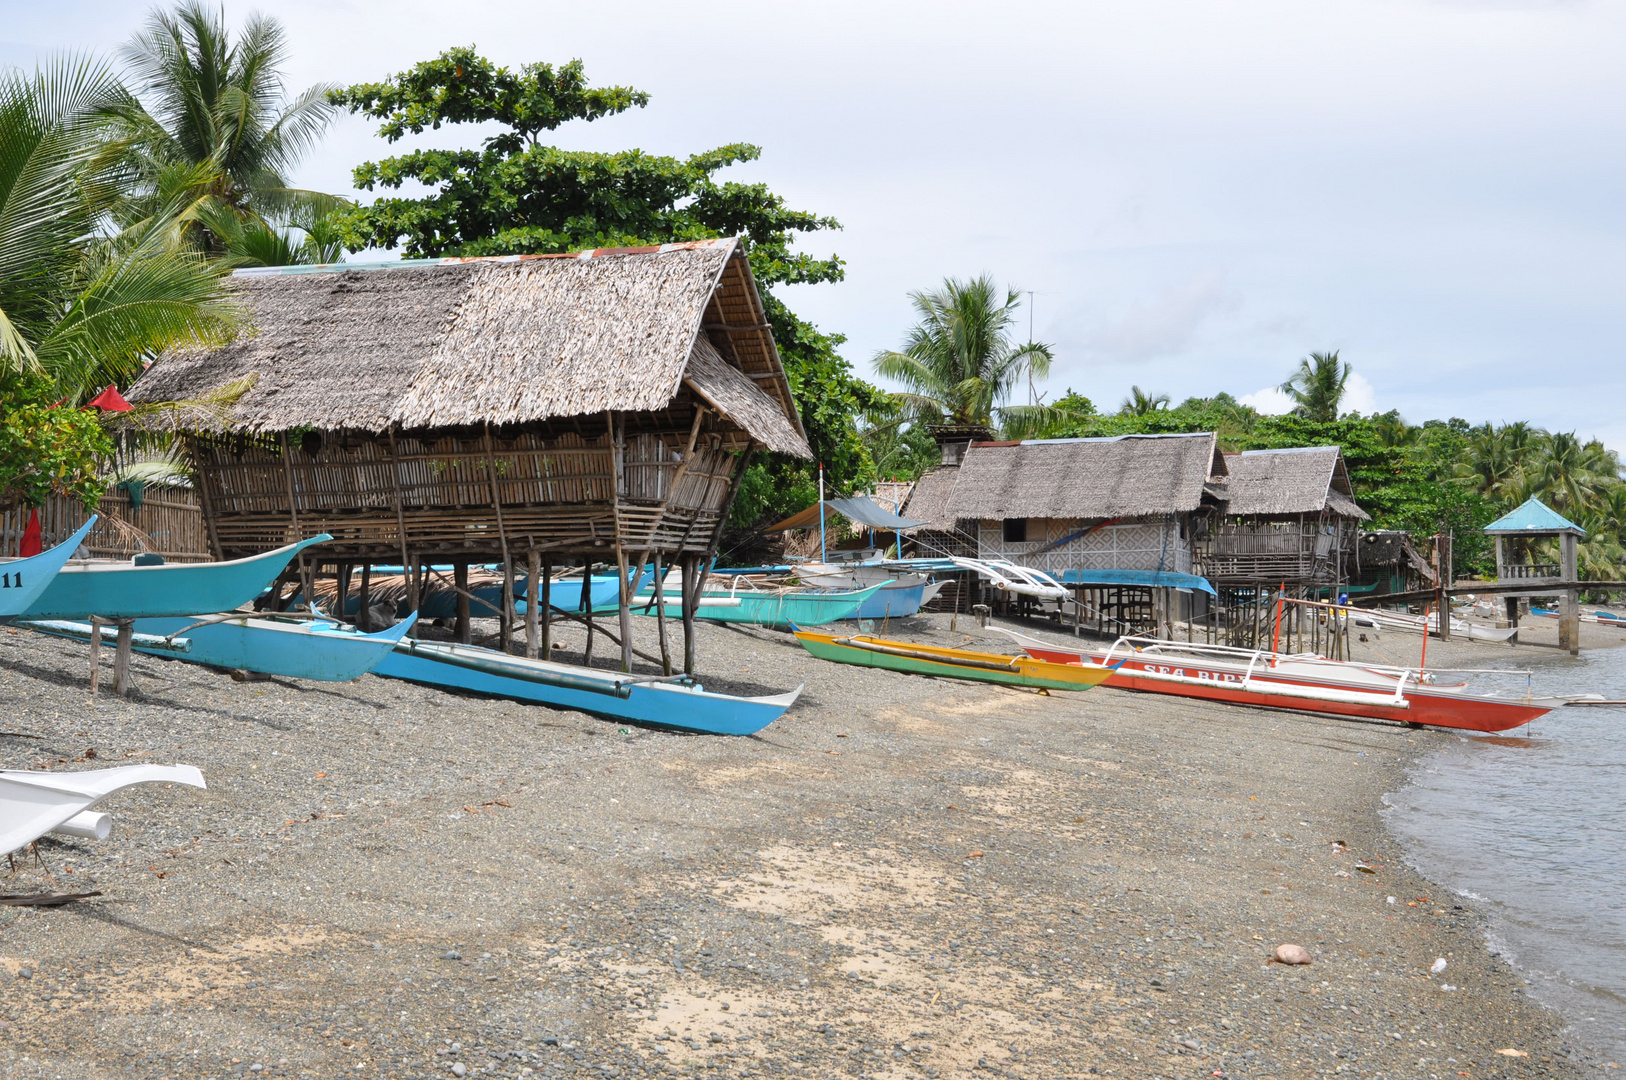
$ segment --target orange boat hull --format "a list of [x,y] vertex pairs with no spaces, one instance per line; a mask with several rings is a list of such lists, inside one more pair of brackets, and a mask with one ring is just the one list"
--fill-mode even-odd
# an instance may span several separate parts
[[[1413,689],[1404,694],[1408,707],[1387,707],[1378,703],[1333,701],[1278,693],[1257,693],[1242,687],[1232,672],[1182,660],[1177,663],[1131,657],[1104,683],[1105,687],[1194,698],[1233,704],[1394,721],[1402,723],[1481,732],[1500,732],[1518,728],[1551,711],[1550,705]],[[1082,664],[1086,658],[1079,653],[1028,647],[1029,655],[1056,663]],[[1136,676],[1136,670],[1184,676],[1195,681],[1177,682]],[[1269,680],[1274,688],[1292,685],[1285,681]]]

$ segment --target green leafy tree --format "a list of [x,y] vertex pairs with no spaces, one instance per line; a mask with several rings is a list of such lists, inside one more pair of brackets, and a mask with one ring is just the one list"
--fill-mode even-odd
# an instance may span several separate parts
[[[490,124],[500,128],[476,149],[425,149],[357,166],[353,176],[358,189],[397,192],[410,182],[431,190],[419,198],[391,194],[330,218],[346,248],[400,248],[406,256],[554,253],[598,247],[631,246],[731,236],[743,238],[811,445],[835,492],[862,489],[874,480],[874,469],[856,420],[877,397],[874,388],[856,378],[839,353],[842,337],[823,333],[791,312],[773,291],[777,286],[840,281],[843,262],[791,250],[798,235],[840,227],[834,219],[791,208],[765,185],[720,180],[717,174],[730,165],[756,160],[762,151],[749,144],[731,144],[682,159],[634,150],[612,153],[567,150],[544,143],[544,135],[573,120],[593,122],[648,104],[650,95],[630,87],[592,87],[579,60],[558,67],[539,62],[514,70],[493,64],[470,48],[456,48],[377,83],[360,84],[330,94],[332,104],[381,121],[378,133],[390,142],[452,124]],[[742,526],[799,509],[816,496],[816,465],[774,457],[751,466],[731,519]]]
[[35,375],[11,374],[0,375],[0,462],[0,512],[23,506],[39,506],[52,493],[66,494],[90,505],[99,499],[106,485],[99,475],[101,462],[115,449],[94,412],[61,406],[51,400],[56,388],[48,379]]
[[879,352],[873,360],[877,373],[906,387],[895,398],[911,416],[927,421],[963,425],[994,426],[996,412],[1007,424],[1043,414],[1037,406],[1004,404],[1025,377],[1045,378],[1053,358],[1048,344],[1015,341],[1012,332],[1020,305],[1020,290],[1007,288],[1002,294],[988,275],[966,281],[950,278],[937,290],[910,293],[910,300],[918,318],[907,334],[904,350]]
[[1336,420],[1349,377],[1352,371],[1351,365],[1340,362],[1337,350],[1329,353],[1312,353],[1300,363],[1299,368],[1279,387],[1295,401],[1294,413],[1322,422]]

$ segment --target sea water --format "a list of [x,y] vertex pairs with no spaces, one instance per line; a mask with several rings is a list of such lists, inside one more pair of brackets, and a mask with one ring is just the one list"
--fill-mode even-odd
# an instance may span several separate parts
[[[1488,913],[1490,946],[1523,973],[1535,998],[1558,1011],[1569,1024],[1574,1041],[1626,1067],[1626,707],[1562,707],[1522,729],[1499,736],[1454,735],[1448,748],[1422,761],[1405,789],[1390,796],[1389,825],[1404,843],[1415,866],[1430,879],[1467,897],[1475,908]],[[1535,694],[1593,694],[1626,701],[1626,647],[1506,664],[1525,667]],[[1471,685],[1523,693],[1526,676],[1472,676]],[[1486,667],[1496,666],[1494,650],[1485,649]]]

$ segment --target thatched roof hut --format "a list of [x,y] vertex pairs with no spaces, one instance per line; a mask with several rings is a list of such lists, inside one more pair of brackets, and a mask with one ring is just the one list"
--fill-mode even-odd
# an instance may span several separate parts
[[1210,484],[1210,492],[1225,503],[1224,519],[1212,533],[1204,560],[1210,579],[1217,583],[1245,586],[1284,585],[1307,586],[1349,581],[1360,561],[1354,547],[1359,524],[1369,517],[1356,503],[1340,448],[1335,446],[1258,450],[1226,455],[1228,475]]
[[713,551],[740,479],[756,450],[811,456],[747,258],[737,240],[727,239],[551,256],[423,260],[387,264],[239,271],[232,284],[255,329],[225,347],[177,352],[156,362],[127,395],[137,405],[213,398],[221,409],[178,409],[156,416],[186,433],[216,557],[239,557],[325,531],[336,538],[319,550],[326,562],[478,563],[524,553],[586,561],[667,556],[691,567]]
[[973,443],[964,455],[946,511],[953,517],[997,520],[1015,518],[1080,519],[1148,516],[1195,511],[1202,503],[1210,476],[1224,476],[1226,467],[1212,433]]

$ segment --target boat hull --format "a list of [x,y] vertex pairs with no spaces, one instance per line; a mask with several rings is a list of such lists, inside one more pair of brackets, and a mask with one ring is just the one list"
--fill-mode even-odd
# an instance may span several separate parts
[[[881,589],[879,584],[864,589],[843,593],[799,592],[770,593],[741,590],[731,593],[720,591],[704,592],[701,597],[738,599],[738,606],[699,606],[695,617],[701,620],[784,628],[796,626],[818,626],[853,617],[868,600]],[[632,608],[635,614],[654,615],[657,610],[652,598],[639,598],[642,602]],[[681,605],[674,600],[664,604],[666,618],[681,618]]]
[[922,606],[927,584],[922,583],[893,588],[884,585],[863,602],[851,618],[868,620],[908,617],[917,614]]
[[[384,631],[368,634],[336,627],[322,629],[247,617],[197,626],[191,617],[137,619],[135,632],[166,636],[183,631],[192,648],[178,659],[209,666],[245,670],[269,675],[332,682],[354,681],[373,669],[408,631],[415,620],[408,619]],[[174,655],[136,646],[135,651],[159,655]]]
[[0,771],[0,854],[8,853],[29,844],[126,787],[143,783],[182,784],[202,789],[207,787],[201,772],[193,766],[137,765],[79,772]]
[[794,634],[811,655],[831,661],[918,674],[1034,688],[1079,691],[1103,684],[1112,673],[1110,668],[1095,669],[1076,665],[1057,664],[1025,656],[1008,656],[942,648],[864,637],[840,637],[797,630]]
[[[505,676],[439,661],[428,656],[397,650],[387,655],[374,669],[372,674],[444,689],[455,689],[589,713],[597,716],[705,734],[752,735],[780,717],[795,701],[802,688],[783,695],[751,698],[709,693],[700,688],[669,684],[631,683],[626,697]],[[463,652],[487,654],[495,664],[512,664],[515,670],[546,676],[553,670],[573,680],[596,679],[612,687],[617,678],[611,673],[507,656],[500,653],[464,646]]]
[[308,547],[332,538],[327,533],[246,559],[209,563],[174,563],[140,567],[125,563],[92,563],[69,565],[60,570],[36,601],[22,615],[30,619],[134,618],[184,616],[199,612],[227,612],[255,600],[283,571],[296,554]]
[[35,604],[86,537],[97,520],[94,515],[67,540],[38,555],[22,558],[0,560],[0,619],[7,619],[21,615]]
[[[1264,689],[1244,687],[1242,676],[1222,665],[1165,658],[1155,660],[1132,657],[1124,660],[1105,685],[1111,688],[1172,695],[1239,705],[1275,708],[1484,732],[1505,731],[1520,727],[1551,711],[1549,705],[1471,696],[1455,688],[1438,693],[1411,687],[1403,695],[1404,704],[1385,705],[1380,700],[1340,701],[1308,696],[1318,689],[1333,689],[1350,694],[1369,693],[1374,700],[1380,696],[1377,691],[1336,686],[1333,682],[1318,683],[1254,676],[1249,685],[1262,685]],[[1059,664],[1098,664],[1104,656],[1026,646],[1028,654]],[[1301,697],[1291,692],[1298,686],[1310,692]]]

